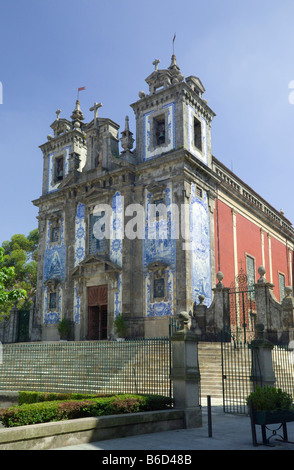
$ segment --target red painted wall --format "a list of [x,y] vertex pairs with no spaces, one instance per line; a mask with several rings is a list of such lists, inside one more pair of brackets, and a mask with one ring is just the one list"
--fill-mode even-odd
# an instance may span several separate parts
[[279,282],[278,273],[280,272],[285,275],[285,284],[287,287],[291,283],[289,274],[288,251],[285,245],[273,237],[271,237],[272,266],[273,278],[273,284],[275,285],[274,292],[277,300],[281,301],[280,297],[279,286]]
[[224,275],[223,284],[228,287],[234,279],[234,261],[233,238],[233,234],[232,215],[231,208],[226,205],[217,199],[216,203],[215,218],[215,238],[216,252],[215,256],[216,262],[216,272],[221,271]]
[[270,281],[270,271],[269,252],[269,246],[268,233],[266,232],[264,232],[264,247],[265,259],[264,266],[266,271],[266,275],[265,275],[268,281]]
[[255,281],[257,282],[259,276],[257,271],[260,265],[262,265],[262,256],[261,235],[260,228],[251,222],[241,215],[237,213],[236,216],[237,238],[238,267],[238,270],[240,270],[241,266],[246,274],[246,255],[251,256],[255,261]]
[[[215,249],[216,271],[222,271],[224,275],[223,283],[228,288],[235,279],[234,264],[233,225],[233,218],[231,208],[217,198],[216,204],[215,217]],[[255,224],[236,212],[237,249],[238,271],[242,267],[246,274],[246,254],[255,259],[255,281],[257,282],[259,278],[258,269],[260,265],[264,264],[266,271],[266,279],[270,282],[269,242],[266,230],[264,233],[264,252],[265,260],[263,264],[262,254],[262,248],[261,229]],[[288,251],[285,245],[271,235],[271,253],[274,290],[274,294],[279,302],[280,299],[278,272],[285,274],[285,285],[291,285],[291,279],[292,273],[290,272]]]

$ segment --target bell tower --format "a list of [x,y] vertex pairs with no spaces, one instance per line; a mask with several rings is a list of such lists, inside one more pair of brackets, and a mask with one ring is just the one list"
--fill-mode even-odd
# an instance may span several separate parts
[[142,162],[179,149],[184,148],[204,164],[211,168],[211,122],[215,114],[209,107],[203,96],[205,89],[200,79],[194,76],[184,77],[177,63],[176,56],[172,54],[170,66],[166,69],[158,69],[160,61],[156,59],[153,63],[155,69],[146,79],[149,89],[148,94],[143,91],[139,92],[139,100],[131,105],[135,113],[136,119],[136,149],[138,162]]

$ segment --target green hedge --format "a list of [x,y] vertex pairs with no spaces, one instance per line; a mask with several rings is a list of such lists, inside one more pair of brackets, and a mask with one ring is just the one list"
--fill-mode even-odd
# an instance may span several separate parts
[[27,425],[55,421],[80,418],[85,417],[140,412],[167,409],[172,406],[172,398],[156,395],[114,395],[112,396],[98,396],[100,397],[78,400],[66,400],[40,401],[33,403],[26,403],[9,408],[0,410],[0,420],[5,427],[10,427]]
[[48,401],[52,401],[59,400],[57,401],[72,400],[88,399],[95,398],[101,396],[110,396],[110,394],[94,394],[72,393],[59,393],[49,392],[27,391],[18,391],[18,405],[33,403]]

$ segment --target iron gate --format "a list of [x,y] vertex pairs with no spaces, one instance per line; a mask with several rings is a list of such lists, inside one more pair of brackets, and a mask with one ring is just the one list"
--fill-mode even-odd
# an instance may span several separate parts
[[25,309],[23,309],[18,311],[18,319],[17,338],[17,342],[28,342],[29,340],[29,325],[30,311]]
[[231,341],[227,341],[227,333],[225,330],[225,340],[221,342],[222,366],[223,401],[223,406],[224,412],[228,413],[247,414],[247,409],[246,398],[254,388],[254,383],[252,379],[252,351],[249,343],[232,339]]
[[246,343],[252,341],[255,337],[256,314],[255,289],[254,284],[250,284],[246,275],[242,269],[241,269],[234,282],[231,284],[229,293],[230,303],[230,323],[229,327],[231,335],[234,337],[235,341]]
[[254,388],[254,384],[252,378],[252,351],[250,345],[255,336],[256,314],[255,289],[253,284],[248,283],[247,275],[241,269],[234,282],[231,284],[229,293],[230,305],[230,323],[224,326],[221,338],[222,370],[223,400],[223,404],[224,412],[230,413],[247,414],[247,409],[246,398]]

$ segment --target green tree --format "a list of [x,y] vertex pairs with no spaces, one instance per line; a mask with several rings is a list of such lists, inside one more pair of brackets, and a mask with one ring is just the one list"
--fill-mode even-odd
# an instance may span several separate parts
[[[26,236],[22,234],[16,234],[11,237],[11,240],[4,241],[2,244],[3,255],[0,264],[0,268],[13,268],[14,273],[13,280],[10,281],[10,288],[21,290],[25,290],[27,292],[26,299],[22,296],[17,299],[19,309],[23,306],[24,302],[30,302],[34,296],[36,291],[37,275],[37,266],[38,250],[39,234],[38,229],[35,229]],[[0,306],[1,313],[8,313],[13,305],[15,301],[5,302],[5,306]]]
[[7,267],[3,266],[4,256],[4,249],[0,247],[0,309],[1,313],[6,313],[8,309],[10,309],[13,304],[21,299],[26,299],[26,291],[20,288],[14,287],[15,277],[15,272],[14,267]]

